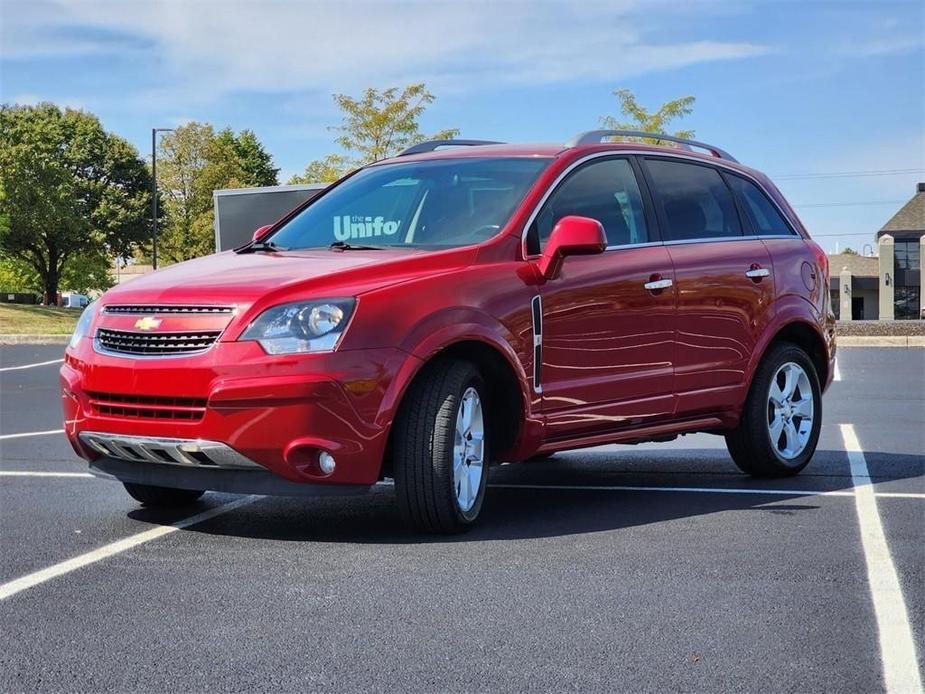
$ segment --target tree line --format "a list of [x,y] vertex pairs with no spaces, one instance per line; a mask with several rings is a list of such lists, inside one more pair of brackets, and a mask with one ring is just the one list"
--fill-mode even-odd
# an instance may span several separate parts
[[[151,252],[151,166],[127,140],[105,130],[97,117],[88,112],[45,103],[33,106],[0,105],[0,291],[36,291],[53,301],[61,286],[83,293],[108,288],[113,283],[108,272],[114,257],[146,262]],[[212,191],[217,189],[277,185],[279,170],[253,130],[216,129],[209,123],[190,122],[162,135],[157,152],[158,206],[158,256],[168,262],[178,262],[214,251]],[[302,174],[290,177],[288,183],[327,183],[337,180],[354,169],[394,155],[412,144],[427,139],[453,139],[460,131],[453,127],[425,136],[418,121],[435,98],[422,82],[401,88],[367,89],[358,97],[335,93],[333,100],[341,115],[341,123],[330,127],[341,150],[309,163]],[[623,120],[606,115],[599,120],[605,128],[664,132],[671,122],[692,113],[694,96],[671,100],[652,112],[641,106],[630,90],[615,90]],[[674,135],[690,138],[694,132],[687,129]]]

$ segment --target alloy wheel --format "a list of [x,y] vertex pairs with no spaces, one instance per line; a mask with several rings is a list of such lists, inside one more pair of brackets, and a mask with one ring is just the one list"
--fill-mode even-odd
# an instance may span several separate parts
[[785,460],[792,460],[798,457],[806,447],[812,431],[815,406],[812,387],[807,373],[798,363],[786,362],[778,368],[771,382],[767,405],[767,428],[771,443],[778,456]]
[[462,512],[468,512],[474,505],[479,493],[484,469],[484,425],[482,405],[477,390],[470,386],[462,396],[457,413],[453,453],[453,477],[457,505]]

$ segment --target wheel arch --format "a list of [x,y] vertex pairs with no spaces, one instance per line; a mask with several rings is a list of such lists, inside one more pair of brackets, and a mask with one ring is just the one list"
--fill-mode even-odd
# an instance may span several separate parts
[[778,322],[766,333],[765,338],[750,365],[750,371],[748,385],[745,394],[749,393],[758,366],[764,359],[768,351],[773,345],[783,342],[787,342],[797,345],[806,352],[814,366],[820,384],[820,388],[824,390],[829,378],[829,353],[827,344],[819,327],[804,317],[793,316]]
[[488,387],[493,419],[500,421],[499,425],[491,427],[494,449],[498,455],[505,456],[519,447],[524,438],[538,437],[537,420],[530,414],[532,410],[526,373],[520,360],[511,345],[488,333],[481,324],[457,325],[432,335],[416,348],[393,383],[393,387],[380,414],[381,423],[388,428],[388,437],[382,463],[383,474],[389,474],[391,463],[393,425],[411,386],[437,360],[449,358],[467,361],[474,364],[482,374]]

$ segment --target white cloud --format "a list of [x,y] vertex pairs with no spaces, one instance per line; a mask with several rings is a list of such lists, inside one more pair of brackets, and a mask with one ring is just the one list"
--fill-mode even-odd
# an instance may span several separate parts
[[8,99],[4,98],[5,101],[12,104],[24,106],[33,106],[46,101],[55,103],[60,107],[78,110],[84,108],[84,103],[79,99],[71,97],[59,98],[58,99],[44,98],[38,94],[29,92],[30,93],[22,93],[14,95]]
[[39,95],[32,93],[21,93],[23,94],[18,94],[9,99],[10,103],[23,106],[32,106],[36,105],[42,101],[42,99]]
[[[371,84],[382,85],[426,78],[435,86],[458,88],[486,84],[539,84],[587,79],[614,80],[651,71],[752,56],[766,52],[764,46],[738,41],[701,40],[662,42],[638,29],[640,16],[667,10],[675,17],[691,9],[683,6],[657,7],[642,0],[617,0],[605,3],[497,2],[297,2],[293,0],[194,2],[163,0],[156,2],[101,2],[97,0],[38,0],[7,5],[2,41],[4,55],[18,57],[116,52],[124,56],[137,52],[147,65],[153,52],[157,69],[169,91],[209,98],[236,91],[350,90]],[[709,12],[710,4],[697,4],[701,11]]]

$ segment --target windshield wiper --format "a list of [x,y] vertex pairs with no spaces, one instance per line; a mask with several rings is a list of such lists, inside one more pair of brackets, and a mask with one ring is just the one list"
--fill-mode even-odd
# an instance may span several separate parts
[[353,244],[343,241],[337,241],[329,244],[329,249],[334,250],[384,250],[384,247],[380,246],[357,244]]
[[275,252],[288,250],[285,248],[277,245],[270,241],[255,241],[234,250],[238,254],[258,252]]

